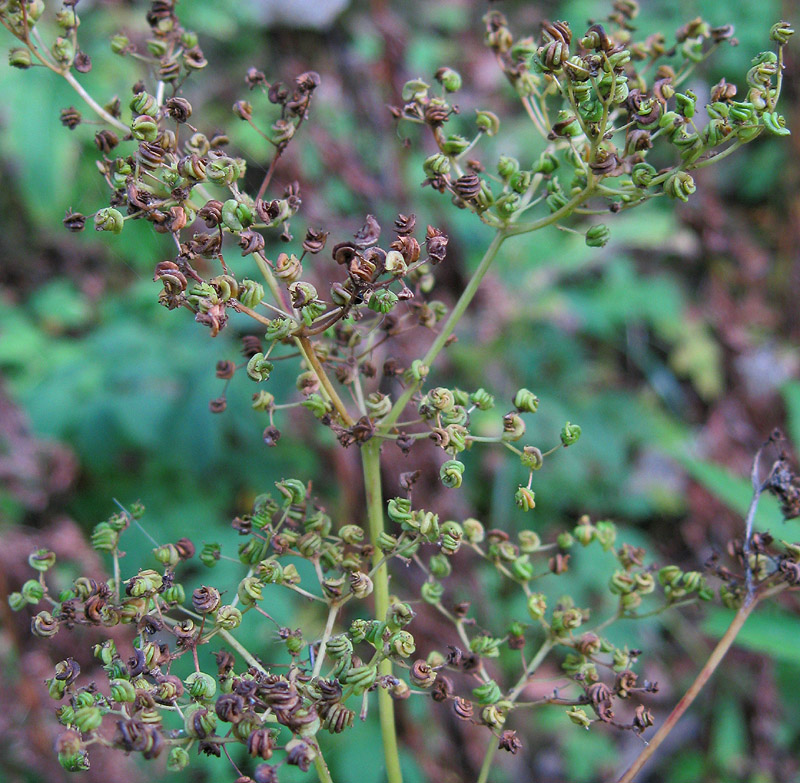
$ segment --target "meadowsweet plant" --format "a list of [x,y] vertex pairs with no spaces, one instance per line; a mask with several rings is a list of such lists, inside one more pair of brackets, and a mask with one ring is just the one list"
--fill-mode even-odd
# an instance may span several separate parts
[[[585,517],[547,542],[536,531],[536,493],[547,493],[546,465],[566,449],[580,448],[581,427],[567,420],[556,443],[542,443],[525,432],[540,403],[533,389],[519,388],[509,403],[488,390],[443,385],[435,365],[506,240],[552,226],[582,233],[591,248],[608,243],[614,215],[659,197],[686,203],[697,189],[693,174],[762,136],[789,134],[778,108],[784,47],[794,31],[783,21],[764,31],[772,48],[753,55],[751,70],[710,86],[705,106],[686,81],[715,50],[735,42],[733,29],[695,19],[674,33],[635,38],[636,2],[619,0],[608,19],[577,32],[565,21],[545,22],[537,33],[515,31],[497,9],[485,15],[485,41],[530,118],[527,159],[481,154],[486,137],[502,141],[503,120],[488,110],[461,116],[456,102],[463,78],[449,67],[406,83],[392,111],[403,135],[413,123],[427,130],[437,151],[425,158],[420,180],[497,232],[452,309],[436,298],[437,267],[447,262],[448,238],[439,228],[418,224],[411,205],[387,230],[370,214],[355,237],[331,237],[323,226],[298,227],[302,196],[296,183],[276,191],[273,179],[287,145],[300,143],[321,77],[303,72],[288,84],[272,81],[254,65],[246,74],[230,121],[248,123],[263,140],[267,170],[255,193],[243,187],[247,165],[223,133],[210,134],[181,90],[208,66],[197,34],[182,27],[173,0],[155,0],[147,10],[150,38],[138,49],[121,31],[109,44],[135,71],[131,96],[104,103],[80,85],[92,62],[81,48],[76,0],[53,10],[42,0],[0,1],[0,21],[14,39],[8,60],[16,68],[45,67],[74,87],[78,103],[61,111],[61,123],[81,134],[89,117],[109,200],[90,215],[68,210],[64,226],[120,234],[131,220],[143,220],[173,241],[173,256],[154,260],[154,301],[218,336],[234,316],[249,323],[240,361],[227,357],[216,364],[221,391],[209,411],[223,414],[229,382],[236,374],[249,378],[258,431],[266,446],[279,448],[286,408],[302,407],[346,449],[358,450],[363,470],[363,511],[359,519],[335,519],[305,477],[285,477],[231,522],[239,540],[155,542],[150,563],[123,560],[125,532],[145,513],[141,504],[122,507],[93,530],[91,545],[108,555],[111,577],[88,573],[58,593],[48,579],[56,557],[45,549],[30,554],[34,576],[10,597],[13,609],[33,607],[32,632],[45,639],[85,625],[124,630],[93,647],[108,681],[86,682],[72,657],[57,664],[48,685],[62,729],[55,751],[66,770],[88,770],[95,744],[151,759],[164,755],[173,771],[189,766],[196,751],[217,757],[245,782],[236,758],[252,756],[248,772],[257,783],[278,780],[282,764],[315,770],[322,783],[332,780],[324,752],[361,719],[381,722],[384,772],[390,783],[402,781],[393,702],[426,697],[461,720],[485,726],[487,750],[478,783],[487,783],[498,750],[515,754],[526,740],[518,715],[549,704],[579,728],[601,723],[648,737],[654,722],[645,698],[659,687],[635,673],[641,651],[613,645],[604,634],[609,624],[715,598],[737,611],[733,622],[687,695],[619,782],[631,781],[720,662],[747,616],[764,598],[800,584],[800,546],[751,532],[755,505],[764,490],[780,496],[787,519],[800,513],[800,486],[775,434],[759,452],[753,466],[753,502],[742,539],[731,542],[728,561],[714,560],[704,572],[656,565],[643,549],[618,540],[614,522]],[[398,448],[411,456],[418,441],[432,441],[441,453],[439,481],[454,492],[471,480],[462,457],[471,448],[500,447],[518,462],[518,488],[507,501],[530,514],[531,526],[514,536],[477,518],[447,519],[414,501],[419,470],[384,476],[380,451]],[[447,587],[454,569],[487,569],[524,594],[525,615],[496,617],[491,628],[478,627],[469,603],[453,603]],[[596,574],[598,588],[616,596],[616,614],[599,621],[571,597],[570,557],[577,547],[614,553],[614,571]],[[271,596],[281,590],[318,609],[305,628],[283,627],[269,614]],[[448,619],[452,632],[424,659],[416,654],[415,617],[430,611]],[[564,672],[564,685],[538,701],[525,700],[526,688],[549,656]],[[236,634],[246,615],[275,627],[275,642],[264,649],[247,649]],[[296,363],[296,395],[280,400],[269,385],[277,361]],[[205,584],[189,592],[183,586],[184,563],[194,558],[208,568]],[[233,554],[242,565],[238,584],[217,583],[214,566]],[[409,332],[425,351],[403,366],[391,356]],[[493,664],[505,648],[518,651],[521,667],[511,681]],[[539,590],[540,580],[555,580],[563,596],[554,604]],[[472,428],[477,411],[494,417],[494,434]],[[283,240],[286,252],[269,255],[265,239]],[[203,667],[199,653],[214,649],[216,665]],[[389,580],[399,566],[414,576]]]

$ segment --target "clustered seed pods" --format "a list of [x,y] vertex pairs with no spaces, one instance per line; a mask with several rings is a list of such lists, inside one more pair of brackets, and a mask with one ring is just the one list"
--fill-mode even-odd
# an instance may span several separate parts
[[[33,609],[31,632],[44,639],[83,625],[129,632],[124,656],[110,637],[93,647],[107,682],[86,682],[72,657],[58,663],[46,684],[63,728],[55,748],[67,771],[89,769],[89,746],[99,743],[150,759],[165,755],[171,771],[188,766],[192,747],[219,757],[228,742],[241,744],[256,765],[256,783],[276,783],[279,765],[323,765],[318,733],[343,734],[369,709],[368,693],[379,692],[378,704],[419,694],[493,733],[497,747],[515,755],[523,743],[505,724],[541,657],[528,655],[528,645],[557,650],[568,685],[544,701],[564,707],[569,721],[586,728],[598,722],[641,735],[654,721],[642,703],[627,724],[616,721],[617,702],[656,692],[657,686],[633,672],[641,651],[613,644],[566,590],[555,603],[531,585],[540,578],[568,585],[581,549],[595,547],[614,556],[605,589],[617,604],[617,617],[635,618],[715,596],[706,576],[718,577],[722,603],[738,609],[757,592],[800,584],[800,547],[758,533],[728,547],[733,567],[711,558],[706,573],[648,562],[644,549],[621,543],[614,522],[583,517],[548,543],[532,528],[511,535],[471,517],[460,522],[414,504],[413,489],[421,473],[412,469],[400,477],[401,494],[382,505],[379,479],[371,485],[370,520],[336,519],[315,499],[310,482],[286,477],[231,523],[240,542],[232,559],[218,542],[203,542],[198,553],[188,538],[155,547],[151,562],[122,577],[121,536],[144,512],[138,504],[95,525],[90,543],[113,561],[114,579],[80,576],[55,594],[48,584],[56,555],[42,548],[29,556],[35,575],[8,597],[13,610]],[[175,243],[175,255],[154,264],[160,303],[170,310],[189,310],[214,338],[236,317],[250,325],[240,344],[243,360],[218,360],[215,373],[225,388],[209,405],[212,414],[226,411],[228,384],[240,370],[254,385],[252,404],[266,446],[277,447],[281,434],[273,419],[281,409],[298,405],[331,431],[341,446],[371,451],[379,439],[396,443],[405,455],[422,439],[443,450],[438,476],[443,487],[459,490],[472,473],[466,453],[478,443],[499,444],[518,455],[524,474],[512,498],[519,512],[535,512],[534,473],[581,438],[581,426],[568,421],[557,432],[535,436],[543,445],[521,445],[540,400],[528,387],[516,390],[510,410],[496,417],[496,398],[489,390],[427,385],[436,353],[447,345],[473,291],[452,310],[431,295],[450,248],[448,235],[434,226],[418,228],[414,214],[398,214],[387,238],[372,214],[351,238],[336,242],[321,228],[308,228],[299,244],[290,230],[303,201],[296,181],[274,192],[273,174],[287,147],[300,136],[321,78],[311,70],[284,85],[253,67],[244,76],[251,98],[234,102],[231,113],[268,143],[273,156],[255,193],[246,192],[248,162],[232,153],[225,133],[205,134],[181,88],[208,64],[195,34],[182,28],[172,0],[153,0],[146,15],[151,34],[140,51],[123,33],[112,36],[112,52],[149,62],[151,83],[136,82],[123,113],[120,100],[95,109],[106,126],[94,134],[100,174],[110,190],[109,203],[88,217],[68,209],[64,227],[78,233],[90,218],[96,230],[119,235],[129,220],[144,220]],[[485,40],[532,122],[534,140],[524,161],[503,153],[489,166],[475,156],[482,142],[502,130],[498,115],[478,109],[472,135],[451,132],[462,76],[447,66],[436,71],[433,84],[417,78],[404,84],[395,118],[426,127],[435,145],[422,164],[424,183],[499,232],[497,241],[569,219],[575,212],[622,211],[660,195],[685,203],[697,189],[692,173],[766,132],[785,137],[789,131],[779,111],[783,50],[793,31],[787,23],[774,24],[769,35],[778,50],[756,54],[741,89],[724,78],[710,89],[704,112],[696,93],[682,86],[688,73],[734,32],[696,19],[676,32],[674,46],[661,34],[634,40],[635,1],[618,0],[607,23],[594,23],[579,37],[565,21],[544,21],[538,37],[514,35],[504,14],[492,9],[485,17]],[[479,562],[520,593],[522,612],[497,630],[482,628],[468,601],[454,600],[449,584],[454,574]],[[0,19],[20,43],[9,54],[9,64],[25,71],[41,53],[29,37],[44,8],[42,0],[0,3]],[[46,50],[53,71],[86,73],[92,62],[75,44],[79,21],[72,2],[56,15],[59,34]],[[268,611],[276,592],[296,594],[329,612],[311,631],[279,625]],[[787,519],[800,515],[800,481],[782,452],[759,489],[777,495]],[[452,638],[417,660],[415,611],[433,607],[454,625]],[[185,588],[178,577],[194,555],[212,576],[223,558],[240,561],[242,574],[234,583]],[[419,327],[437,334],[426,355],[402,362],[386,350],[398,336]],[[273,640],[255,657],[234,635],[248,613],[276,626]],[[278,361],[300,356],[293,402],[278,400],[267,388]],[[409,566],[412,601],[389,595],[386,566],[397,559]],[[506,647],[532,662],[513,686],[492,665]],[[612,230],[602,221],[579,231],[590,248],[606,247]],[[74,106],[61,110],[61,124],[80,135],[84,118]],[[197,648],[217,643],[216,668],[202,670]],[[259,268],[259,281],[243,275],[231,257]],[[178,677],[182,658],[195,664],[189,676]],[[657,170],[647,159],[672,162]],[[324,284],[324,262],[335,271]]]

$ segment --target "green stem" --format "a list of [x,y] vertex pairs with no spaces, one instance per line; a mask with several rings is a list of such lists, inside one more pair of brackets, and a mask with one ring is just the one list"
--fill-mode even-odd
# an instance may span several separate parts
[[[476,270],[450,314],[442,329],[422,359],[423,365],[430,366],[443,348],[474,297],[484,277],[491,265],[506,237],[506,233],[502,230],[498,230]],[[393,426],[398,419],[413,395],[419,387],[420,382],[410,383],[391,410],[381,422],[381,431],[386,432]]]
[[[373,578],[376,619],[384,620],[389,608],[389,588],[388,571],[382,550],[378,544],[378,539],[384,528],[384,520],[380,465],[380,440],[374,437],[362,446],[361,451],[370,541],[373,547],[372,562],[374,570]],[[402,774],[399,760],[393,701],[387,689],[379,688],[377,693],[379,713],[388,783],[402,783]],[[380,662],[378,670],[380,676],[392,674],[391,660],[385,659]]]
[[127,134],[131,130],[123,123],[114,117],[95,101],[77,81],[70,71],[58,71],[63,77],[92,109],[97,114],[106,122]]
[[498,749],[498,741],[494,734],[491,734],[489,745],[485,754],[478,779],[478,783],[486,783],[490,772],[495,753]]
[[322,753],[318,740],[317,741],[316,754],[314,758],[314,764],[320,783],[333,783],[331,775]]
[[264,673],[268,672],[249,651],[229,632],[224,629],[220,629],[219,633],[222,638],[241,655],[248,664],[253,667]]

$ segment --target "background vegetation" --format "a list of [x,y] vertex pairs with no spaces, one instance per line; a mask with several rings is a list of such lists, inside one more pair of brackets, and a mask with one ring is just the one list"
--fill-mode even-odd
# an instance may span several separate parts
[[[764,138],[703,176],[697,195],[676,214],[657,202],[612,222],[612,242],[603,249],[587,248],[581,237],[553,229],[507,243],[482,296],[501,303],[505,320],[467,319],[460,329],[470,350],[450,350],[451,371],[472,389],[488,381],[497,392],[529,386],[543,399],[536,423],[544,439],[555,441],[565,418],[581,423],[582,440],[538,476],[536,522],[544,530],[572,522],[583,513],[616,520],[629,540],[687,568],[697,568],[739,530],[750,492],[745,476],[756,445],[778,424],[800,443],[799,333],[800,236],[797,135],[784,143]],[[230,518],[284,475],[316,476],[315,490],[342,519],[359,513],[355,464],[332,444],[311,450],[302,416],[286,427],[280,449],[265,449],[247,389],[230,389],[226,414],[213,417],[207,403],[222,390],[213,364],[238,356],[234,330],[226,330],[211,346],[207,332],[157,306],[152,265],[171,254],[167,239],[134,222],[116,239],[65,233],[60,224],[66,206],[89,213],[105,202],[89,127],[68,131],[59,124],[58,111],[79,99],[42,69],[14,73],[3,61],[0,70],[0,593],[13,589],[32,543],[45,541],[84,561],[93,557],[77,535],[114,511],[113,498],[146,504],[148,529],[161,542],[189,535],[196,541],[223,539]],[[214,118],[250,160],[269,160],[261,138],[229,113],[232,102],[247,95],[243,75],[251,65],[284,80],[312,67],[323,75],[312,116],[279,173],[281,182],[301,181],[306,223],[352,234],[368,212],[389,223],[400,210],[443,229],[452,237],[441,284],[453,299],[488,241],[475,221],[420,184],[424,149],[407,150],[388,111],[405,80],[450,64],[464,75],[463,113],[486,106],[520,124],[518,155],[531,136],[481,39],[481,3],[355,2],[322,29],[301,28],[304,18],[268,24],[263,2],[181,2],[183,23],[198,32],[211,68],[186,91],[196,113]],[[641,781],[798,781],[800,630],[797,599],[787,595],[783,605],[751,619],[730,659]],[[10,781],[59,780],[63,774],[51,753],[51,707],[46,692],[20,680],[19,671],[42,671],[65,653],[40,640],[33,642],[2,601],[0,612],[0,776]],[[584,734],[555,710],[531,713],[525,752],[496,779],[604,780],[638,751],[636,737],[597,730]],[[727,621],[727,611],[690,609],[617,630],[616,642],[646,647],[650,668],[645,675],[664,684],[650,705],[657,719],[667,714]],[[733,23],[743,46],[724,50],[710,67],[720,75],[745,74],[751,52],[766,47],[769,24],[782,17],[798,22],[796,4],[652,0],[641,16],[642,29],[670,31],[699,13],[716,25]],[[426,705],[406,703],[400,713],[410,781],[474,779],[484,739],[439,713],[442,731],[427,731]],[[141,4],[109,0],[83,9],[81,34],[95,65],[84,81],[95,95],[127,94],[129,65],[108,50],[108,36],[119,30],[144,35]],[[522,525],[512,503],[517,464],[495,453],[475,453],[468,468],[482,475],[467,494],[435,500],[437,467],[425,493],[444,515],[474,514],[508,530]],[[535,34],[543,18],[568,19],[577,27],[608,12],[596,0],[501,4],[502,11]],[[334,779],[357,767],[364,783],[380,780],[380,764],[362,764],[380,740],[373,724],[358,728],[330,760]],[[797,98],[800,70],[790,50],[783,108],[789,127],[800,128]],[[132,780],[141,773],[100,755],[88,779]],[[798,539],[766,498],[757,523],[781,538]],[[598,611],[592,562],[583,557],[571,576]],[[130,558],[145,560],[152,544],[133,532],[126,541]],[[289,605],[269,608],[278,621],[293,624]],[[496,591],[464,581],[464,595]],[[415,452],[414,468],[425,465],[425,451]],[[275,385],[293,383],[275,372]]]

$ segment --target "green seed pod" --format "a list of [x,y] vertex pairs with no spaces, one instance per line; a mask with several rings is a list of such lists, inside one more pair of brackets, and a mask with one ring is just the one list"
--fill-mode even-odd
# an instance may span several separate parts
[[433,178],[446,175],[449,173],[451,165],[448,157],[441,153],[436,153],[425,160],[423,164],[423,170],[427,177]]
[[418,382],[424,380],[427,376],[429,372],[429,367],[420,360],[418,359],[413,361],[409,369],[404,374],[404,379],[409,382]]
[[163,584],[163,577],[157,572],[151,569],[140,570],[138,574],[125,583],[128,587],[129,594],[135,598],[152,595],[158,592],[161,588]]
[[541,547],[541,540],[538,534],[531,530],[523,530],[518,533],[519,548],[522,553],[529,554],[535,552]]
[[518,390],[514,398],[513,403],[520,413],[534,413],[538,410],[539,401],[538,397],[527,389],[523,388]]
[[604,551],[609,551],[614,545],[616,538],[616,528],[613,522],[607,521],[598,521],[595,526],[596,528],[596,539],[601,545]]
[[236,297],[241,304],[252,309],[259,305],[264,297],[264,290],[263,286],[255,281],[246,278],[239,281]]
[[440,67],[436,73],[435,77],[438,82],[442,85],[446,92],[453,93],[461,89],[462,83],[462,79],[458,72],[448,67]]
[[479,520],[472,518],[467,518],[462,524],[464,535],[467,541],[472,544],[477,544],[482,542],[485,538],[485,529],[483,525]]
[[430,86],[425,82],[419,79],[414,79],[406,82],[403,87],[401,93],[401,97],[404,102],[419,101],[424,101],[427,97]]
[[110,47],[113,53],[120,55],[125,55],[128,51],[130,44],[129,38],[122,34],[114,34],[110,40]]
[[671,198],[687,202],[690,195],[695,192],[696,186],[691,175],[684,171],[679,171],[671,176],[664,184],[664,192]]
[[241,624],[242,620],[242,613],[238,608],[231,605],[225,605],[220,607],[214,619],[216,625],[228,631],[233,630]]
[[199,704],[195,704],[188,707],[184,710],[184,729],[187,736],[199,739],[204,739],[214,733],[217,725],[217,718],[216,713]]
[[258,578],[250,576],[241,580],[237,589],[237,594],[242,604],[246,606],[250,606],[256,603],[262,599],[262,585]]
[[[222,224],[232,231],[238,232],[241,231],[252,223],[252,214],[248,207],[235,199],[229,199],[223,203],[221,214]],[[209,166],[207,171],[210,180],[211,179]]]
[[494,680],[490,680],[472,690],[472,694],[475,701],[481,705],[487,705],[494,704],[502,699],[502,692],[497,684]]
[[504,155],[499,158],[497,166],[498,174],[505,180],[509,179],[520,170],[520,165],[518,159]]
[[482,657],[491,658],[495,658],[499,656],[499,648],[503,640],[494,638],[484,635],[479,635],[471,639],[469,647],[470,651]]
[[399,300],[397,294],[387,289],[380,289],[373,292],[368,301],[368,308],[376,312],[383,314],[390,312],[395,306]]
[[45,591],[43,586],[38,580],[27,580],[22,586],[20,592],[27,603],[34,605],[38,603],[43,598]]
[[776,112],[764,112],[762,118],[764,125],[770,133],[780,136],[785,136],[790,135],[791,131],[785,127],[785,118]]
[[569,532],[565,531],[558,535],[557,540],[558,547],[562,549],[567,549],[572,547],[574,543],[574,538]]
[[631,179],[634,185],[640,188],[648,188],[657,173],[655,167],[645,162],[641,162],[636,164],[635,164],[631,172]]
[[109,681],[111,697],[113,701],[121,703],[134,703],[136,696],[136,690],[129,680],[117,678]]
[[534,570],[533,564],[529,563],[529,554],[524,554],[514,560],[511,564],[510,569],[512,573],[518,580],[526,582],[530,580],[533,576]]
[[130,127],[132,136],[137,140],[150,142],[154,142],[159,132],[158,124],[153,118],[148,115],[141,115],[132,120]]
[[48,692],[50,697],[55,700],[59,700],[62,699],[66,691],[67,685],[66,681],[55,678],[51,678],[46,681],[48,688]]
[[390,519],[396,523],[401,524],[408,522],[412,518],[411,503],[410,499],[396,497],[389,500],[387,508],[387,512]]
[[585,710],[582,707],[574,706],[567,709],[566,713],[570,721],[575,724],[584,728],[588,729],[593,721],[588,716]]
[[541,593],[537,593],[529,595],[527,602],[527,608],[531,618],[538,621],[544,617],[547,607],[546,597]]
[[118,653],[114,641],[109,638],[101,643],[94,645],[92,649],[94,656],[106,666],[108,666],[114,659],[118,657]]
[[179,583],[174,583],[165,589],[161,596],[166,603],[170,604],[183,604],[186,597],[184,587]]
[[146,92],[142,91],[134,95],[129,105],[133,114],[138,115],[147,115],[154,118],[158,115],[158,104],[156,98]]
[[177,547],[173,544],[167,544],[158,547],[152,550],[156,560],[161,564],[169,568],[174,568],[180,561],[180,556]]
[[635,580],[635,588],[636,592],[642,595],[648,594],[654,591],[655,587],[655,580],[652,574],[648,572],[640,572],[635,574],[634,578]]
[[437,604],[440,602],[444,592],[444,587],[440,582],[430,581],[425,581],[421,587],[421,596],[426,603],[433,604]]
[[579,425],[566,422],[561,432],[560,437],[563,446],[567,447],[577,442],[581,434],[581,428]]
[[358,667],[352,668],[347,671],[346,678],[347,684],[353,687],[354,694],[361,695],[372,687],[377,677],[377,668],[373,665],[366,664]]
[[249,359],[246,369],[247,374],[253,381],[260,382],[268,380],[274,367],[273,363],[266,359],[262,352],[258,352]]
[[459,488],[463,480],[463,474],[465,467],[463,463],[457,460],[448,460],[440,467],[440,478],[444,486],[450,488]]
[[8,601],[10,608],[14,611],[19,611],[28,605],[28,603],[20,592],[12,592],[8,597]]
[[20,69],[26,69],[32,66],[32,57],[30,51],[27,47],[15,47],[9,50],[8,61],[10,66]]
[[579,520],[578,524],[573,531],[573,536],[584,546],[588,546],[596,537],[597,531],[588,516],[584,516]]
[[178,746],[173,746],[169,752],[167,760],[167,770],[174,772],[180,771],[189,765],[190,759],[188,752],[182,747]]
[[476,110],[476,125],[480,131],[490,137],[494,136],[499,131],[500,123],[499,118],[492,112],[484,110]]
[[35,570],[43,573],[53,567],[56,563],[56,554],[48,549],[38,549],[28,556],[28,565]]
[[391,636],[386,644],[385,648],[388,653],[404,658],[408,657],[414,654],[416,648],[413,636],[407,631],[401,630],[396,632]]
[[604,224],[597,224],[590,227],[585,234],[585,241],[587,246],[592,247],[604,247],[608,242],[610,238],[610,229]]
[[101,726],[102,722],[102,712],[98,707],[92,706],[82,706],[75,710],[74,725],[81,733],[87,733],[95,730]]
[[191,697],[196,700],[201,701],[213,699],[216,693],[217,686],[214,678],[207,674],[202,672],[192,672],[184,681],[187,689]]
[[443,153],[449,156],[458,156],[467,150],[469,146],[469,141],[462,136],[455,134],[448,135],[441,143],[440,147]]
[[515,503],[517,507],[523,511],[529,511],[535,508],[535,493],[527,487],[519,486],[515,494]]
[[502,440],[508,442],[514,442],[522,438],[525,433],[525,424],[521,417],[515,412],[510,412],[503,417],[503,429]]
[[429,560],[429,569],[432,575],[438,579],[446,578],[452,571],[452,566],[448,557],[443,554],[435,554]]
[[543,457],[542,453],[538,448],[531,446],[527,446],[523,448],[523,453],[520,458],[521,464],[526,468],[530,470],[539,470],[543,464]]
[[205,543],[199,556],[200,561],[207,567],[214,567],[219,561],[221,557],[220,547],[218,543]]
[[777,42],[781,46],[786,45],[795,32],[789,23],[782,21],[773,25],[770,30],[770,40]]
[[124,227],[124,219],[122,213],[111,207],[100,209],[95,215],[94,220],[95,231],[109,231],[115,234],[120,234]]
[[60,765],[68,772],[78,772],[90,770],[90,762],[87,750],[80,750],[74,753],[58,753],[57,757]]
[[357,644],[365,640],[369,626],[367,621],[362,619],[356,619],[351,624],[348,633],[354,644]]

